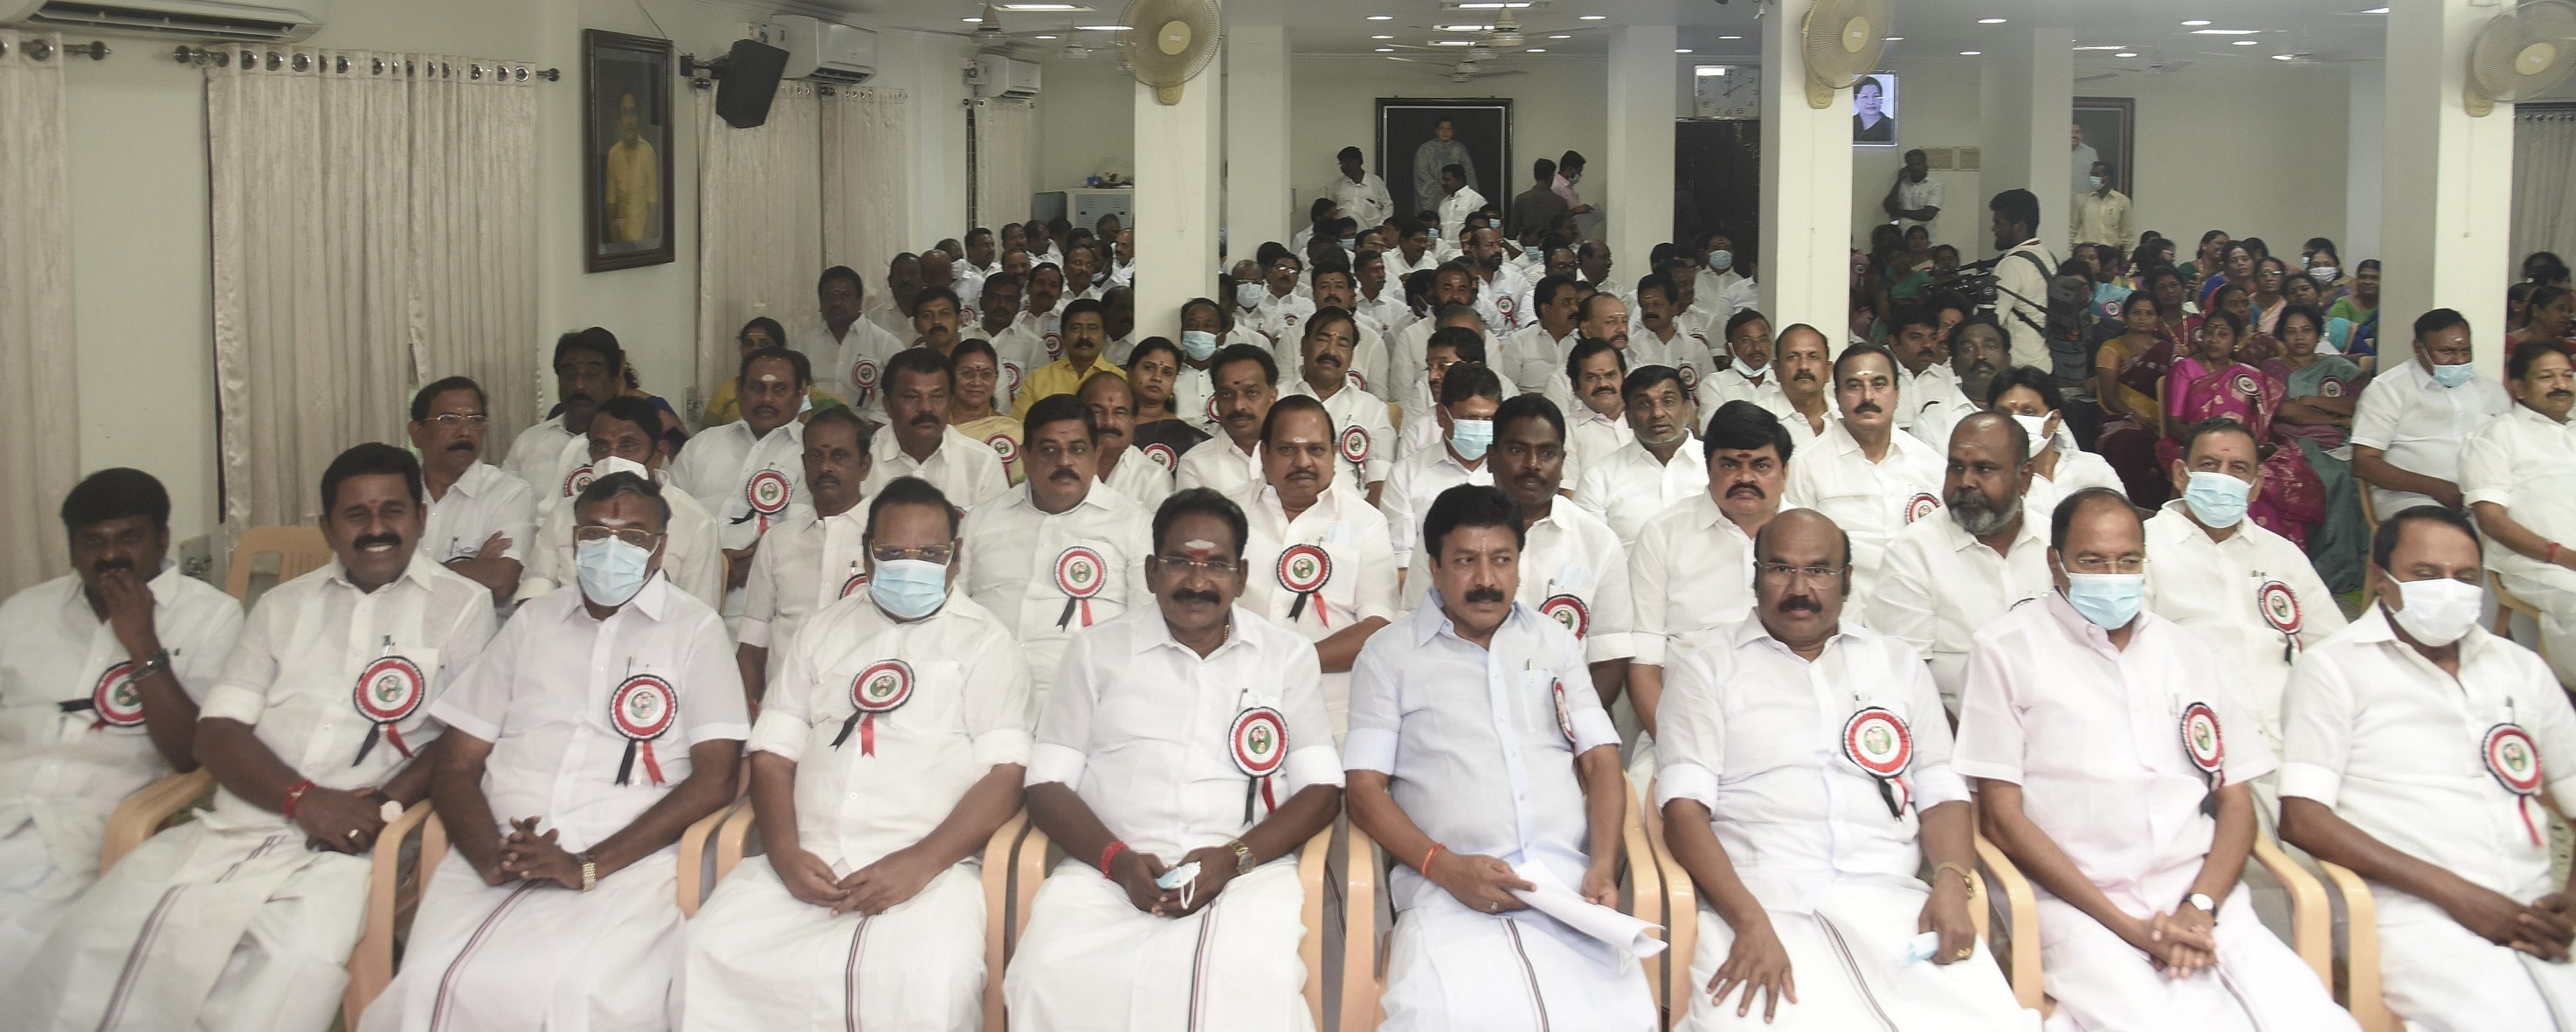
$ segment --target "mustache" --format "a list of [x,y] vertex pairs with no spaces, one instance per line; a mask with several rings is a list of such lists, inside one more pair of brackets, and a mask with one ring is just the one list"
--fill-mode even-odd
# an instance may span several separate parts
[[565,395],[562,402],[568,407],[575,404],[595,405],[597,403],[595,398],[587,392],[579,391],[574,391]]
[[2576,396],[2576,392],[2572,392],[2566,389],[2558,389],[2547,392],[2547,397],[2556,400],[2561,400]]
[[130,557],[118,557],[102,559],[92,565],[91,572],[94,574],[102,574],[112,571],[134,571],[135,565]]
[[1790,379],[1799,381],[1816,382],[1819,378],[1812,370],[1802,367],[1797,371],[1791,374]]
[[1824,606],[1814,598],[1804,595],[1791,595],[1784,598],[1774,606],[1774,611],[1782,614],[1807,613],[1821,613]]
[[1864,401],[1853,407],[1853,413],[1879,413],[1884,411],[1876,402]]
[[1081,479],[1079,474],[1069,467],[1060,467],[1049,475],[1049,479],[1060,481],[1072,481],[1077,482]]
[[460,439],[450,444],[446,449],[452,451],[474,451],[477,447],[473,441],[465,439]]
[[818,488],[828,486],[836,489],[841,486],[842,480],[837,473],[822,472],[813,474],[808,477],[809,485]]
[[910,425],[919,426],[933,426],[941,424],[942,420],[937,414],[925,411],[909,420]]
[[750,413],[761,415],[765,418],[775,418],[779,413],[780,409],[776,405],[763,404],[752,407]]
[[1222,605],[1222,598],[1214,591],[1199,591],[1187,589],[1176,589],[1171,596],[1174,602],[1210,605]]
[[1507,601],[1506,596],[1497,588],[1486,586],[1472,587],[1465,593],[1464,601],[1473,604],[1498,604]]
[[384,545],[398,547],[402,544],[402,537],[397,534],[376,534],[362,536],[352,541],[352,547],[361,550],[378,545]]
[[1768,498],[1767,493],[1757,484],[1750,482],[1739,482],[1729,487],[1726,493],[1726,497],[1746,497],[1758,500]]

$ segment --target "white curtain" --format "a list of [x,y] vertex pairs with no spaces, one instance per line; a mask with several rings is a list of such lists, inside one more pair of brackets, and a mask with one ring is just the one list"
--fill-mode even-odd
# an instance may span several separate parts
[[823,264],[850,266],[872,281],[880,277],[894,255],[903,252],[908,229],[911,112],[906,92],[895,89],[842,86],[821,100]]
[[65,105],[59,35],[11,32],[0,36],[0,592],[12,593],[62,571],[66,567],[55,507],[77,479],[79,429],[71,289]]
[[822,269],[821,160],[817,99],[811,83],[782,81],[765,124],[740,130],[715,117],[713,103],[699,105],[699,217],[700,247],[697,385],[700,399],[739,371],[739,353],[734,334],[752,317],[767,315],[796,332],[816,322],[815,285]]
[[976,99],[974,137],[976,182],[972,225],[989,226],[1025,219],[1031,208],[1035,138],[1035,117],[1032,102],[1019,99]]
[[414,387],[452,375],[470,376],[485,390],[491,423],[486,441],[495,458],[534,417],[546,352],[536,337],[535,86],[526,66],[451,55],[413,55],[415,70],[435,66],[440,74],[413,76],[410,93],[410,243],[406,332]]
[[2576,256],[2576,107],[2523,105],[2516,118],[2511,254],[2517,270],[2522,257],[2535,251],[2550,250],[2564,257]]

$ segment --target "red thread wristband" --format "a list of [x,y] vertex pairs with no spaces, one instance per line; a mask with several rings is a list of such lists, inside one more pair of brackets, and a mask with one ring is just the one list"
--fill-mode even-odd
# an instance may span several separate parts
[[280,809],[281,815],[290,821],[294,821],[296,811],[301,800],[316,785],[312,779],[306,778],[292,785],[286,790]]
[[1128,850],[1130,846],[1122,841],[1114,840],[1103,849],[1100,859],[1099,867],[1104,877],[1114,880],[1114,876],[1111,872],[1111,865],[1117,855]]
[[2561,545],[2555,541],[2547,543],[2547,552],[2544,562],[2555,564],[2561,549]]
[[1445,845],[1435,842],[1427,851],[1421,863],[1417,868],[1418,873],[1427,876],[1429,866],[1439,853],[1446,849]]

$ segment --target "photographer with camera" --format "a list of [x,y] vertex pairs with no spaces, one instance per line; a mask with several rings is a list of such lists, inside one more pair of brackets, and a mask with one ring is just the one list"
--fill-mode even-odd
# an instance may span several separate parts
[[2013,189],[1996,194],[1989,203],[1995,247],[2004,253],[1992,265],[1998,294],[1993,302],[1996,313],[2010,336],[2012,365],[2050,369],[2053,363],[2047,342],[2049,283],[2059,265],[2038,238],[2040,207],[2036,196],[2026,189]]

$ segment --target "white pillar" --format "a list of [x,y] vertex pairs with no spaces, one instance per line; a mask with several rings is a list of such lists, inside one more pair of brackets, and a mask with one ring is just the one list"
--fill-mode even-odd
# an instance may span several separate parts
[[1836,91],[1833,102],[1821,111],[1809,107],[1801,27],[1814,0],[1784,0],[1761,22],[1762,66],[1760,249],[1756,259],[1760,310],[1768,316],[1776,332],[1802,322],[1823,331],[1831,352],[1838,353],[1850,320],[1848,282],[1852,224],[1851,91]]
[[2499,104],[2485,117],[2470,117],[2464,104],[2467,55],[2475,33],[2503,9],[2466,0],[2393,0],[2388,18],[2382,176],[2382,350],[2394,360],[2405,354],[2412,320],[2430,308],[2454,308],[2469,318],[2479,367],[2490,376],[2502,370],[2504,295],[2510,281],[2510,231],[2514,120],[2512,105]]
[[[1675,181],[1674,175],[1677,99],[1674,85],[1677,31],[1672,25],[1614,27],[1609,39],[1607,94],[1607,154],[1589,165],[1607,185],[1601,196],[1602,228],[1623,278],[1643,276],[1652,247],[1672,237]],[[1529,156],[1517,156],[1525,169]]]
[[[2029,22],[2011,27],[1988,47],[1980,62],[1984,152],[1980,181],[1985,197],[1952,200],[1943,217],[1957,211],[1983,226],[1988,220],[1986,204],[1992,195],[2013,188],[2027,188],[2039,199],[2042,219],[2039,236],[2052,253],[2064,258],[2068,248],[2076,171],[2072,166],[2073,37],[2063,15],[2042,10]],[[1976,237],[1990,246],[1991,236],[1980,229]]]
[[[1281,113],[1290,111],[1289,46],[1284,25],[1229,25],[1226,38],[1224,212],[1230,258],[1250,257],[1264,241],[1287,242],[1304,223],[1306,199],[1297,197],[1298,173],[1311,170],[1291,167],[1288,134],[1280,123]],[[1139,168],[1160,166],[1160,156],[1139,146]],[[1319,164],[1310,178],[1320,182],[1324,172]]]
[[2346,274],[2362,260],[2380,257],[2383,195],[2383,144],[2387,83],[2385,67],[2376,63],[2354,63],[2346,65],[2348,80],[2348,117],[2346,175],[2346,223],[2339,256]]
[[1179,104],[1162,105],[1151,86],[1134,86],[1134,143],[1139,162],[1133,202],[1136,228],[1135,337],[1158,336],[1178,338],[1179,307],[1193,297],[1212,296],[1216,285],[1220,182],[1218,151],[1221,129],[1223,56],[1219,56],[1202,74],[1184,86]]

